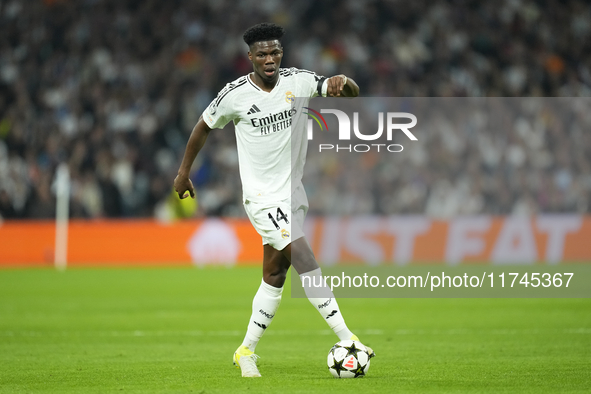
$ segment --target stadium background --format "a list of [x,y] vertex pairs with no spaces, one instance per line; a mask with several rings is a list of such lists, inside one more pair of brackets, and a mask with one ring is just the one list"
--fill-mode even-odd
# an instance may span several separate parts
[[[3,32],[0,43],[0,212],[6,245],[18,245],[21,230],[8,227],[14,219],[50,219],[55,217],[55,176],[57,164],[67,162],[71,176],[70,214],[72,219],[155,218],[160,223],[183,218],[246,218],[242,207],[233,128],[212,133],[191,174],[198,193],[198,210],[179,208],[170,189],[189,134],[200,113],[224,84],[251,70],[240,35],[253,21],[270,20],[286,26],[284,66],[298,66],[326,75],[343,72],[356,78],[364,96],[590,96],[590,6],[583,1],[505,1],[495,5],[478,2],[414,2],[403,7],[396,1],[332,2],[241,2],[233,8],[232,2],[84,1],[47,1],[2,1],[0,17]],[[456,129],[452,139],[436,136],[424,145],[424,159],[385,179],[376,163],[367,163],[363,178],[367,195],[346,195],[329,211],[321,196],[311,195],[311,215],[422,215],[443,221],[462,215],[488,215],[587,214],[591,208],[591,134],[546,123],[536,137],[536,145],[510,128],[500,135],[482,130],[482,144]],[[51,241],[35,249],[23,242],[20,249],[31,252],[25,258],[19,250],[1,260],[6,264],[21,255],[20,262],[46,263],[53,254]],[[336,167],[317,170],[316,184],[335,184]],[[571,255],[570,260],[588,259],[586,253]],[[222,260],[227,255],[214,256],[205,259]],[[170,261],[180,257],[171,249]],[[185,246],[182,261],[191,254]],[[105,261],[104,255],[86,261]],[[122,249],[114,249],[112,260]],[[82,250],[88,246],[69,245]]]
[[[241,34],[258,21],[273,21],[286,27],[284,66],[306,68],[328,76],[341,71],[357,80],[363,96],[390,97],[508,96],[591,97],[591,5],[585,1],[323,1],[39,0],[0,0],[0,267],[0,312],[0,392],[189,392],[273,392],[280,386],[284,392],[331,392],[362,391],[589,392],[590,315],[588,299],[452,300],[343,299],[341,304],[353,328],[380,353],[370,371],[377,379],[346,385],[325,380],[324,352],[334,341],[306,301],[285,297],[278,317],[258,349],[263,356],[265,381],[244,383],[227,362],[241,337],[260,275],[261,241],[244,217],[233,129],[212,132],[191,176],[198,193],[199,206],[179,206],[171,188],[189,133],[204,108],[225,83],[251,71]],[[436,137],[424,145],[423,161],[385,180],[369,160],[362,176],[372,202],[345,195],[332,215],[340,216],[337,227],[362,216],[377,221],[405,218],[433,223],[434,232],[414,243],[421,260],[443,263],[449,225],[474,218],[488,218],[491,228],[476,230],[483,248],[461,260],[488,264],[503,228],[527,229],[537,248],[532,264],[591,261],[589,246],[591,199],[591,133],[586,129],[567,129],[548,125],[534,147],[511,128],[499,135],[481,133],[491,144],[484,149],[457,129],[451,145]],[[55,252],[55,176],[59,163],[67,163],[71,178],[68,265],[99,267],[55,272],[51,269]],[[564,230],[562,255],[548,252],[553,219]],[[379,239],[392,253],[385,258],[404,264],[409,254],[395,255],[392,237]],[[323,198],[310,200],[316,225],[323,225]],[[333,165],[319,170],[319,184],[332,182],[339,169]],[[190,264],[255,265],[227,270],[189,268]],[[295,339],[299,346],[285,346]]]

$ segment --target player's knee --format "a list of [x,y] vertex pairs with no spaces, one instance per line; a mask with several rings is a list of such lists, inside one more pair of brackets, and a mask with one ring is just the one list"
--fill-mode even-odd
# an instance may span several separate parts
[[268,284],[270,285],[278,288],[283,287],[284,283],[285,283],[287,271],[285,270],[280,270],[278,271],[266,273],[264,275],[264,281]]
[[292,264],[294,268],[299,274],[315,270],[320,267],[312,254],[304,256],[301,256],[301,258],[297,258],[292,260]]

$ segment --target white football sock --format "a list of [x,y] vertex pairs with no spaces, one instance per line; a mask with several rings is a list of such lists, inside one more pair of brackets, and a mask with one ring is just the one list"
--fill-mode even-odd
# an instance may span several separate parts
[[283,287],[279,288],[274,287],[264,282],[263,280],[253,300],[252,309],[252,314],[250,319],[245,337],[242,344],[254,352],[259,341],[266,329],[271,323],[280,304],[282,295]]
[[314,270],[300,275],[304,288],[306,294],[309,300],[312,304],[319,312],[333,331],[338,336],[339,340],[351,339],[353,334],[347,327],[337,302],[331,289],[324,284],[324,280],[320,267]]

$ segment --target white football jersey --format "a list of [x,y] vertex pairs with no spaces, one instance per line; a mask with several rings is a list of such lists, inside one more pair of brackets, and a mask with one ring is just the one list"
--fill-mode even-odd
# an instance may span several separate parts
[[[211,129],[222,128],[232,120],[235,126],[240,173],[243,189],[243,200],[263,203],[288,199],[301,181],[307,148],[306,132],[307,116],[302,113],[308,99],[319,95],[326,96],[327,85],[326,78],[309,71],[292,68],[280,69],[277,83],[271,92],[265,92],[254,83],[248,75],[239,78],[224,87],[203,113],[203,120]],[[299,102],[296,106],[296,96]]]

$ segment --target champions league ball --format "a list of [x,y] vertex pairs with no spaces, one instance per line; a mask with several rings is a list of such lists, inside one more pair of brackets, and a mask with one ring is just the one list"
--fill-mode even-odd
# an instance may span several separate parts
[[370,366],[370,356],[365,346],[360,342],[352,340],[342,340],[334,345],[330,350],[328,354],[327,361],[328,369],[335,378],[356,378],[365,376]]

